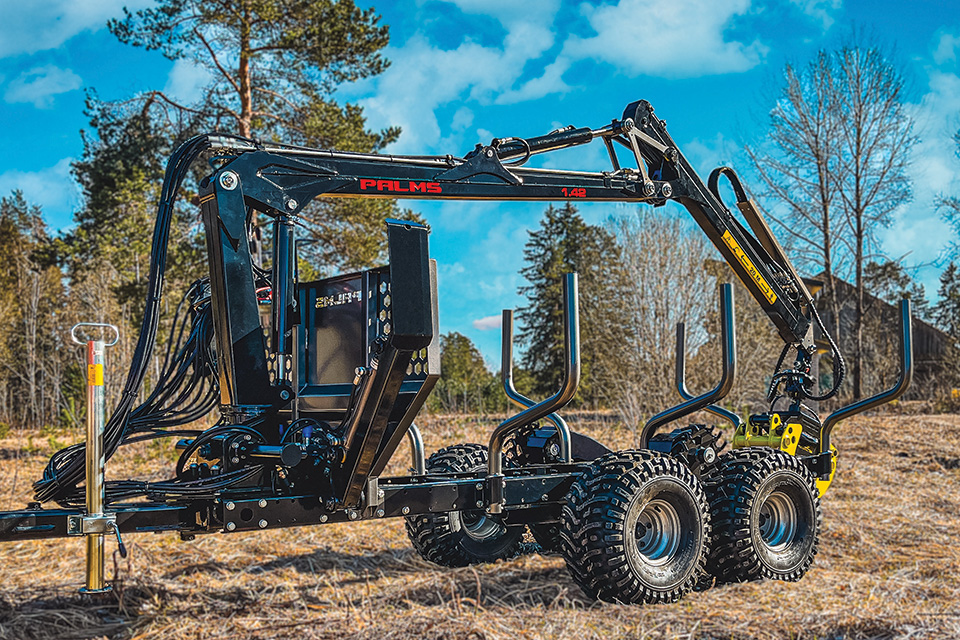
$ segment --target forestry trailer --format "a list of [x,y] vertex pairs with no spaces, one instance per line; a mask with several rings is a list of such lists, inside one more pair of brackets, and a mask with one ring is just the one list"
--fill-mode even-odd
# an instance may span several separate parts
[[[621,603],[671,603],[693,588],[765,578],[797,581],[809,569],[817,551],[821,519],[820,501],[836,472],[837,452],[830,435],[839,420],[900,396],[912,377],[909,305],[901,305],[901,373],[894,388],[820,418],[809,405],[837,394],[843,375],[843,358],[819,318],[810,293],[731,169],[718,167],[704,184],[647,101],[637,101],[600,129],[566,127],[538,137],[495,139],[461,157],[362,154],[271,144],[224,134],[199,135],[180,146],[168,163],[157,214],[143,324],[122,396],[107,422],[95,407],[102,394],[102,340],[89,341],[88,440],[54,453],[27,509],[0,513],[0,541],[86,536],[89,592],[107,589],[103,576],[104,538],[132,533],[172,531],[188,541],[199,535],[404,517],[412,544],[424,558],[447,567],[493,561],[517,555],[527,528],[543,548],[561,553],[574,579],[590,597]],[[641,428],[637,450],[616,451],[571,430],[557,412],[574,398],[580,379],[577,277],[569,273],[563,284],[565,369],[560,390],[540,403],[521,396],[512,385],[512,312],[504,311],[502,376],[506,394],[521,410],[495,428],[486,444],[458,444],[425,457],[415,418],[441,373],[439,367],[436,268],[428,253],[428,229],[416,222],[389,220],[386,225],[389,265],[307,283],[298,280],[295,236],[301,211],[316,197],[625,202],[661,205],[672,199],[686,208],[774,324],[785,345],[768,386],[770,410],[745,419],[717,405],[733,386],[736,357],[731,285],[721,286],[722,381],[708,393],[693,397],[683,382],[683,326],[678,327],[677,388],[683,402],[654,416]],[[199,204],[205,229],[209,274],[197,280],[180,304],[158,380],[147,398],[139,396],[155,344],[174,201],[191,164],[205,154],[214,171],[200,182]],[[103,480],[103,463],[125,443],[172,435],[181,454],[170,479],[158,482]],[[612,167],[602,173],[524,167],[531,156],[597,141],[605,145]],[[722,454],[719,432],[709,426],[662,427],[702,409],[733,424],[732,449]],[[253,215],[273,226],[270,269],[261,268],[250,252]],[[814,325],[832,352],[833,386],[821,394],[815,373]],[[404,477],[384,477],[386,465],[405,439],[411,444],[412,468]],[[743,224],[721,201],[720,178],[730,183]],[[188,428],[219,406],[220,420],[204,431]]]

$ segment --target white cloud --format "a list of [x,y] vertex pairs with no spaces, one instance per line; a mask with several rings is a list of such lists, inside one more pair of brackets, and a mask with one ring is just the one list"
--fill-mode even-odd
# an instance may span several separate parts
[[738,166],[743,163],[738,161],[743,154],[740,146],[729,139],[720,132],[711,140],[703,140],[696,138],[682,146],[683,152],[694,167],[703,175],[708,175],[715,168],[722,165]]
[[835,23],[834,13],[840,9],[842,5],[842,0],[790,0],[790,3],[798,7],[804,13],[812,18],[821,22],[824,30],[828,29]]
[[[500,45],[486,46],[468,39],[455,48],[443,49],[436,46],[423,34],[417,33],[400,47],[390,47],[385,53],[392,63],[384,73],[368,82],[369,96],[359,101],[373,126],[400,125],[404,133],[391,150],[400,152],[414,150],[421,152],[435,148],[448,126],[439,124],[435,113],[438,108],[457,101],[472,101],[482,104],[492,104],[503,94],[511,90],[521,76],[527,63],[540,58],[555,44],[552,22],[558,3],[550,1],[534,10],[519,8],[519,3],[495,2],[490,6],[469,0],[456,0],[456,4],[465,12],[491,15],[501,22],[507,33]],[[465,128],[472,124],[472,113],[461,110],[453,117],[457,126]]]
[[72,71],[51,65],[46,65],[26,71],[8,85],[4,98],[9,103],[31,103],[38,108],[49,108],[53,106],[53,97],[59,94],[68,92],[78,89],[82,86],[82,79]]
[[895,258],[907,255],[906,264],[926,265],[918,271],[917,278],[924,285],[929,296],[936,295],[940,270],[938,265],[948,244],[959,239],[942,219],[936,207],[936,200],[939,195],[960,196],[960,161],[954,136],[960,128],[960,77],[955,70],[954,51],[960,39],[951,40],[949,34],[939,34],[932,44],[932,59],[943,68],[928,67],[927,91],[916,104],[907,105],[921,141],[912,151],[909,173],[913,183],[913,201],[897,210],[892,226],[883,234],[882,246],[886,254]]
[[502,327],[502,315],[492,315],[481,318],[472,320],[472,325],[475,329],[483,331],[498,330]]
[[79,190],[70,173],[70,168],[73,158],[68,157],[60,160],[53,166],[33,172],[10,170],[0,174],[0,195],[5,197],[15,190],[21,190],[29,203],[39,205],[43,208],[45,216],[54,228],[61,228],[70,224],[73,211],[80,201]]
[[581,13],[597,35],[586,38],[573,36],[566,42],[562,55],[574,60],[585,59],[608,62],[629,75],[651,75],[661,77],[693,77],[714,74],[745,71],[757,65],[769,49],[757,40],[749,43],[726,39],[725,33],[735,18],[746,14],[750,8],[750,0],[732,0],[725,2],[710,0],[675,0],[669,3],[658,0],[621,0],[617,5],[581,5]]
[[933,53],[934,62],[938,65],[942,65],[949,62],[956,62],[956,51],[960,43],[960,37],[948,32],[940,33],[939,39]]
[[132,11],[154,4],[151,0],[31,0],[27,4],[10,1],[0,3],[0,58],[57,48],[72,37],[84,31],[95,31],[104,27],[109,18],[121,16],[124,5]]
[[563,75],[570,67],[571,61],[563,56],[548,65],[540,76],[526,82],[519,88],[507,91],[499,96],[496,100],[497,104],[510,104],[537,99],[555,93],[567,93],[571,88],[563,79]]
[[462,130],[470,127],[474,119],[474,113],[468,107],[460,107],[455,113],[451,121],[450,125],[453,130]]
[[479,15],[488,15],[495,18],[505,25],[525,21],[546,21],[556,13],[560,4],[560,0],[537,0],[533,2],[520,2],[516,0],[444,0],[456,6],[465,13]]
[[189,104],[200,100],[203,88],[210,83],[212,76],[208,69],[187,59],[179,59],[174,62],[163,91],[171,98],[183,104]]

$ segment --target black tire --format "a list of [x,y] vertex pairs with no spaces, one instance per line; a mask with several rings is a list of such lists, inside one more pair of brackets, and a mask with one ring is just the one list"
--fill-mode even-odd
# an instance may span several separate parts
[[707,480],[707,489],[710,500],[713,532],[708,568],[718,583],[743,582],[766,578],[785,581],[798,581],[809,569],[817,552],[822,518],[819,495],[814,476],[797,458],[786,453],[763,447],[751,447],[735,450],[721,457],[715,473]]
[[675,602],[690,590],[703,572],[710,532],[706,497],[700,482],[688,468],[676,459],[650,451],[622,451],[601,457],[573,484],[562,512],[562,552],[573,578],[588,596],[606,601],[630,604]]
[[[506,526],[500,517],[487,515],[483,509],[470,510],[428,514],[406,517],[406,531],[414,547],[423,558],[431,562],[448,567],[460,567],[516,557],[521,552],[524,525]],[[431,455],[427,462],[427,473],[464,473],[487,469],[487,447],[477,444],[461,444],[445,448]]]

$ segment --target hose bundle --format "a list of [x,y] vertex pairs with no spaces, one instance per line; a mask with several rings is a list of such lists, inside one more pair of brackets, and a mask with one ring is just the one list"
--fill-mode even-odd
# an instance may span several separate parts
[[[134,406],[144,381],[155,344],[159,321],[170,230],[177,195],[193,161],[214,145],[230,146],[233,142],[245,147],[253,143],[245,138],[223,134],[195,136],[179,147],[167,163],[153,234],[144,315],[138,340],[122,395],[105,427],[104,442],[104,459],[109,459],[122,443],[178,434],[164,429],[197,420],[216,406],[217,398],[213,355],[211,351],[212,323],[209,300],[203,302],[204,283],[200,280],[191,287],[180,306],[188,305],[189,311],[178,314],[164,360],[161,377],[153,392],[140,406]],[[34,483],[35,498],[41,502],[56,500],[68,504],[77,498],[78,486],[85,478],[85,445],[79,442],[53,454],[40,480]],[[143,434],[135,438],[127,439],[133,433]],[[185,334],[188,319],[191,331]]]

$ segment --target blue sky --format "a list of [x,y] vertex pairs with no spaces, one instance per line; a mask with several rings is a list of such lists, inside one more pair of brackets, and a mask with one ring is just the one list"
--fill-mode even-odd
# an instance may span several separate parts
[[[893,225],[880,233],[885,254],[905,261],[933,296],[941,268],[934,263],[951,236],[932,204],[939,193],[960,195],[960,165],[952,138],[960,126],[960,4],[954,2],[866,0],[612,0],[591,2],[550,0],[400,0],[374,3],[392,32],[386,55],[393,63],[383,75],[341,88],[339,98],[363,104],[372,127],[400,125],[404,132],[389,152],[460,154],[493,137],[538,135],[567,124],[598,127],[621,115],[624,105],[641,97],[651,101],[683,151],[704,176],[720,162],[745,167],[740,145],[762,137],[783,64],[805,62],[820,48],[835,46],[855,25],[894,49],[908,81],[908,107],[922,141],[913,151],[914,201],[898,211]],[[149,4],[151,0],[0,0],[0,194],[20,187],[32,202],[42,205],[52,227],[68,227],[80,197],[69,175],[69,163],[81,153],[84,89],[95,88],[103,99],[122,99],[146,89],[163,89],[187,101],[205,81],[204,72],[184,61],[170,62],[159,54],[121,45],[103,28],[107,19]],[[526,233],[538,225],[542,204],[410,203],[432,224],[431,251],[440,264],[442,331],[460,331],[475,340],[493,368],[499,366],[499,309],[521,304],[517,289]],[[548,166],[573,169],[605,169],[601,145],[560,152],[545,161]],[[589,222],[600,222],[619,209],[606,205],[585,205],[582,210]],[[667,206],[662,215],[684,216],[682,209]]]

